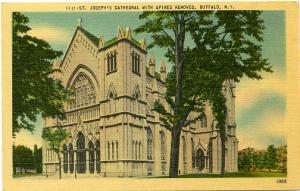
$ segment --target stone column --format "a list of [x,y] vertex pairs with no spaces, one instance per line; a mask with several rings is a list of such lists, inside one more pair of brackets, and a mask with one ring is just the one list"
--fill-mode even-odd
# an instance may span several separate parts
[[74,145],[74,164],[73,162],[74,168],[74,172],[73,172],[76,179],[77,176],[77,147],[76,149]]
[[90,173],[89,168],[89,161],[90,163],[89,156],[89,151],[90,150],[86,149],[86,162],[85,160],[86,166],[86,173],[85,171],[86,175],[88,173],[89,174]]

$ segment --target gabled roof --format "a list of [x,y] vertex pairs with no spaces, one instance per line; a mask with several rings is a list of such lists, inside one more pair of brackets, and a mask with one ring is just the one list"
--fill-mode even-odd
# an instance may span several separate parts
[[109,46],[117,42],[118,41],[117,37],[116,37],[112,39],[107,41],[104,43],[104,47]]
[[90,40],[97,46],[98,46],[99,40],[99,38],[98,38],[94,35],[89,32],[81,27],[78,28],[85,34],[88,39],[89,37],[89,41]]
[[80,30],[93,44],[97,47],[98,47],[99,39],[100,38],[98,38],[92,34],[81,27],[79,26],[78,25],[75,31],[67,49],[67,50],[64,55],[61,63],[60,66],[62,65],[65,59],[67,54],[68,54],[70,47],[73,42],[74,39],[76,35],[78,30]]
[[[116,37],[113,38],[105,42],[104,45],[101,49],[104,49],[120,41],[125,39],[125,38],[121,39],[119,39]],[[130,42],[137,47],[142,50],[144,51],[146,50],[143,50],[141,45],[140,42],[139,43],[136,39],[132,38],[131,40],[127,39],[126,39],[129,43]]]
[[[82,32],[97,48],[99,47],[99,43],[100,39],[80,26],[77,26],[77,27],[72,38],[71,42],[70,42],[66,52],[65,53],[61,63],[61,66],[64,61],[72,43],[75,37],[78,30]],[[116,37],[114,38],[112,38],[112,39],[105,42],[103,47],[99,49],[104,49],[116,43],[121,40],[125,40],[124,39],[130,42],[137,47],[143,51],[145,52],[147,51],[143,49],[140,42],[133,38],[130,40],[125,38],[117,40],[119,39]]]

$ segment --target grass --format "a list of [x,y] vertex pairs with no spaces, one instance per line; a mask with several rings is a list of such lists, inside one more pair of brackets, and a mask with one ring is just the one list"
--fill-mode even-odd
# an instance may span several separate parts
[[23,177],[36,176],[40,176],[43,174],[39,173],[25,173],[23,174],[17,174],[12,176],[15,178]]
[[[286,177],[287,175],[286,173],[276,172],[238,172],[234,173],[225,173],[224,177],[223,177],[219,174],[210,174],[206,173],[192,174],[179,175],[178,178],[235,178],[252,177]],[[168,176],[161,176],[159,177],[154,177],[157,178],[168,178]]]

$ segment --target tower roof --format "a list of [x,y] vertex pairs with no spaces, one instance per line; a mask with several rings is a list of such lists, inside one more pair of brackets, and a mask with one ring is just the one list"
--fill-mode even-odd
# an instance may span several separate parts
[[151,65],[155,65],[155,58],[153,52],[151,52],[151,54],[148,65],[151,66]]

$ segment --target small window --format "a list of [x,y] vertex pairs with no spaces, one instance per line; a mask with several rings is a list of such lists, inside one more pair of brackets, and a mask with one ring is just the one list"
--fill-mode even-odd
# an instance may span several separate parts
[[136,140],[135,147],[135,159],[138,159],[138,142]]
[[141,159],[141,142],[139,142],[139,159]]
[[182,141],[183,147],[182,146],[183,150],[183,161],[186,162],[186,144],[185,137],[182,137]]
[[110,159],[110,143],[108,143],[107,146],[107,155],[108,153],[107,158],[109,161]]
[[141,56],[137,53],[133,51],[132,54],[132,72],[140,75],[140,66]]
[[200,119],[200,124],[201,128],[207,127],[207,118],[205,114],[202,114],[202,115]]
[[107,71],[108,73],[115,72],[117,69],[117,55],[116,51],[111,51],[113,52],[108,53],[106,57],[107,61]]
[[153,137],[152,132],[150,128],[148,128],[147,131],[147,158],[148,160],[152,160],[152,153],[153,141]]
[[114,142],[112,142],[112,160],[114,160],[114,150],[115,150],[114,146]]
[[119,152],[118,147],[118,140],[116,143],[116,158],[118,161],[118,157],[119,153],[117,152]]
[[166,147],[165,136],[164,132],[162,132],[160,133],[161,145],[161,160],[165,160],[166,159],[166,155],[165,157],[166,153]]

